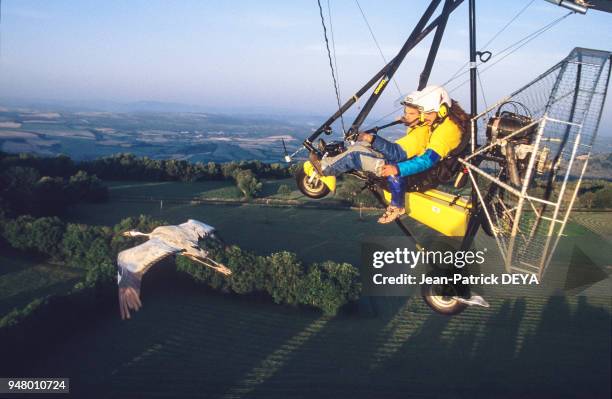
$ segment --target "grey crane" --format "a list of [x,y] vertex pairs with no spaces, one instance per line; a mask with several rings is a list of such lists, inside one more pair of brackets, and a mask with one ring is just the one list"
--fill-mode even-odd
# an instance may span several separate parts
[[147,234],[132,230],[121,234],[128,237],[147,236],[149,240],[137,246],[120,252],[117,259],[118,271],[119,300],[120,312],[122,319],[130,318],[130,310],[137,311],[142,307],[140,296],[141,279],[151,266],[168,256],[176,254],[184,256],[213,269],[227,276],[231,275],[231,270],[210,258],[209,253],[198,246],[199,239],[206,238],[216,238],[214,228],[197,220],[191,219],[179,225],[157,227],[152,232]]

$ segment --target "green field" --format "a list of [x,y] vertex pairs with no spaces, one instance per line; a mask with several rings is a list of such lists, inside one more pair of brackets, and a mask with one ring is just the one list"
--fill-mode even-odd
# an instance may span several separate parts
[[[375,223],[381,211],[359,211],[349,210],[307,209],[292,207],[265,207],[247,204],[235,205],[213,205],[193,203],[188,199],[223,197],[217,193],[230,191],[236,188],[229,182],[212,181],[193,183],[167,182],[148,183],[138,182],[108,182],[112,200],[102,204],[80,204],[66,217],[69,221],[91,224],[112,225],[127,217],[144,214],[173,223],[180,223],[190,218],[201,220],[216,227],[227,241],[261,254],[284,250],[296,252],[301,258],[308,262],[331,259],[355,264],[359,261],[361,240],[374,236],[397,236],[402,234],[394,225],[384,226]],[[596,245],[606,245],[606,240],[612,231],[612,212],[574,212],[565,233],[574,236],[591,235]],[[282,183],[296,190],[286,198],[276,195],[272,197],[305,200],[296,189],[292,179],[265,181],[264,194],[274,195]],[[405,219],[416,236],[422,239],[432,235],[431,231],[412,219]]]
[[83,271],[75,268],[38,261],[17,253],[3,249],[0,255],[0,319],[13,309],[24,307],[34,299],[44,297],[51,294],[66,294],[83,275]]
[[[28,354],[28,363],[19,375],[69,376],[76,396],[115,398],[119,397],[246,398],[329,397],[337,398],[476,397],[610,397],[611,303],[609,295],[588,297],[532,296],[510,299],[490,298],[491,309],[473,308],[451,318],[432,313],[420,298],[364,298],[335,318],[326,318],[311,310],[273,304],[269,298],[219,294],[178,277],[170,260],[153,268],[143,282],[143,308],[131,321],[120,321],[115,302],[94,308],[84,318],[76,314],[71,324],[61,327],[61,337],[39,352]],[[284,250],[295,251],[306,263],[330,259],[359,264],[360,241],[371,236],[398,236],[397,227],[377,225],[378,212],[364,212],[361,218],[358,211],[236,205],[205,205],[170,199],[181,197],[205,196],[228,187],[227,183],[120,183],[111,184],[111,202],[76,206],[68,220],[109,226],[128,216],[147,214],[176,224],[192,217],[216,226],[227,241],[261,254]],[[576,214],[567,232],[590,235],[593,251],[607,243],[602,236],[610,218],[609,214]],[[0,278],[0,284],[11,287],[4,277],[29,269],[17,262]],[[428,234],[427,230],[410,221],[419,236]],[[21,289],[25,292],[37,290],[36,284]],[[159,198],[167,199],[160,208]]]
[[[135,197],[151,199],[195,199],[242,199],[242,193],[238,190],[233,181],[207,181],[190,183],[169,181],[170,182],[154,182],[146,183],[134,181],[113,181],[104,183],[108,186],[111,197],[117,199]],[[301,194],[297,188],[293,178],[285,179],[262,179],[263,187],[259,197],[266,198],[273,198],[293,200],[306,200],[307,198]],[[281,185],[286,185],[293,191],[287,195],[278,195],[278,190]],[[326,199],[333,199],[333,195]]]
[[[113,183],[110,187],[111,201],[100,204],[82,204],[77,206],[66,219],[72,222],[103,225],[112,225],[127,217],[144,214],[173,223],[181,223],[190,218],[200,220],[216,227],[227,242],[235,244],[263,255],[278,251],[288,250],[296,253],[307,262],[330,260],[344,261],[357,264],[360,254],[360,241],[371,235],[398,235],[398,229],[375,223],[381,211],[365,211],[361,214],[357,211],[347,210],[306,209],[291,207],[267,207],[247,204],[235,205],[220,205],[194,204],[187,200],[171,201],[177,197],[204,197],[229,185],[222,182],[187,183],[167,183]],[[276,185],[292,183],[289,181],[279,181]]]
[[143,295],[144,308],[130,321],[120,322],[116,309],[98,310],[94,320],[84,325],[76,321],[65,339],[28,364],[27,375],[70,376],[74,394],[108,398],[126,397],[241,398],[334,397],[349,398],[464,397],[487,397],[523,397],[528,392],[530,397],[609,397],[610,353],[610,319],[607,304],[593,305],[583,300],[558,297],[523,300],[493,300],[491,309],[473,309],[453,318],[432,314],[420,299],[388,298],[361,301],[359,311],[330,319],[313,312],[275,305],[263,301],[204,292],[172,281],[168,274],[159,272],[157,281],[148,281]]
[[596,234],[609,240],[612,238],[612,212],[573,212],[570,217],[570,220],[586,228]]
[[389,229],[376,224],[377,212],[364,212],[361,221],[358,212],[347,210],[325,210],[290,208],[276,208],[253,205],[210,205],[181,203],[177,204],[165,202],[162,210],[157,202],[111,202],[107,204],[77,206],[69,221],[92,224],[111,225],[126,217],[147,214],[174,224],[183,222],[190,218],[199,220],[216,227],[227,242],[238,245],[244,249],[251,250],[263,255],[278,251],[287,250],[295,252],[306,261],[319,261],[331,259],[356,263],[360,255],[359,240],[371,234],[385,235],[398,234],[395,229]]
[[158,198],[195,199],[199,198],[212,197],[215,192],[236,188],[234,183],[227,181],[210,181],[190,183],[176,182],[171,181],[165,182],[152,182],[148,183],[125,181],[115,181],[113,182],[104,182],[108,187],[111,198],[127,198],[131,197],[148,198]]

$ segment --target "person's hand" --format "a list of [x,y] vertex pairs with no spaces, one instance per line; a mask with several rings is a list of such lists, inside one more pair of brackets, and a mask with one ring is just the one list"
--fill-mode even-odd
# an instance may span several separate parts
[[356,141],[364,141],[371,144],[373,141],[374,136],[372,134],[363,132],[360,132],[358,136],[358,140]]
[[399,170],[398,170],[397,166],[388,164],[383,166],[381,174],[385,177],[390,176],[395,176],[399,174]]

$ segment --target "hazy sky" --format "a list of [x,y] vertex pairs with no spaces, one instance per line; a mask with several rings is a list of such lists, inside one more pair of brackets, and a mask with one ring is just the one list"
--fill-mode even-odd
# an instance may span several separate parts
[[[304,113],[332,113],[335,101],[316,0],[268,1],[249,1],[65,0],[2,0],[0,97],[73,100],[150,101],[180,102],[224,109],[257,107],[289,109]],[[587,15],[572,15],[482,75],[483,86],[489,103],[521,86],[563,58],[576,46],[610,50],[612,41],[612,15],[591,10]],[[341,92],[345,99],[384,65],[354,0],[330,0]],[[387,59],[391,58],[401,46],[429,2],[413,0],[381,1],[359,0]],[[430,82],[445,82],[467,59],[468,39],[467,0],[451,17]],[[495,53],[568,11],[541,0],[535,0],[523,15],[487,48]],[[483,44],[531,0],[501,1],[479,0],[477,4],[479,44]],[[431,37],[407,57],[396,77],[402,92],[414,90]],[[375,111],[379,115],[391,111],[398,94],[395,86],[388,86],[385,97]],[[467,103],[468,86],[464,85],[451,94]],[[610,126],[612,105],[609,98],[606,108],[606,125]],[[447,86],[452,89],[464,79],[458,79]],[[327,13],[327,0],[321,1]]]

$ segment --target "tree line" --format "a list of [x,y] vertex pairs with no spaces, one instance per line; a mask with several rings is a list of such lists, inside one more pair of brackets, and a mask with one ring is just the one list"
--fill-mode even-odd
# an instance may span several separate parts
[[105,180],[167,181],[178,181],[191,182],[213,180],[233,180],[245,198],[257,197],[261,192],[263,185],[259,179],[266,178],[273,178],[277,179],[290,177],[294,174],[296,166],[287,166],[280,163],[265,163],[258,160],[248,161],[234,161],[222,163],[212,162],[205,163],[201,162],[191,163],[185,160],[159,160],[146,157],[137,157],[133,154],[123,153],[88,161],[84,161],[79,164],[80,168]]
[[16,214],[30,213],[38,216],[59,215],[67,207],[81,200],[88,201],[104,201],[109,194],[99,180],[166,181],[179,181],[190,182],[212,180],[233,180],[245,198],[252,198],[260,195],[263,185],[259,179],[266,178],[287,178],[294,174],[296,165],[288,166],[278,163],[265,163],[257,160],[251,161],[235,161],[223,163],[210,162],[206,163],[191,163],[185,160],[159,160],[146,157],[137,157],[133,154],[123,153],[91,160],[76,162],[64,155],[52,157],[41,157],[30,154],[9,154],[0,152],[0,205],[14,210]]
[[148,157],[139,157],[129,153],[122,153],[89,161],[83,161],[78,164],[80,168],[105,180],[169,181],[181,181],[190,182],[208,180],[224,180],[233,179],[238,170],[249,170],[258,178],[286,178],[291,176],[293,172],[291,168],[281,163],[265,163],[257,160],[251,161],[234,161],[222,163],[212,162],[200,162],[192,163],[186,160],[166,159],[152,159]]
[[582,184],[579,190],[577,200],[575,207],[593,209],[612,208],[612,182],[605,180],[583,180]]
[[166,159],[153,159],[145,156],[139,157],[130,153],[120,153],[95,159],[77,162],[65,155],[48,157],[25,153],[17,154],[12,154],[0,152],[0,171],[15,166],[27,167],[42,171],[48,176],[55,177],[68,177],[81,170],[105,180],[165,181],[181,181],[190,182],[206,180],[224,180],[233,178],[237,170],[249,170],[259,178],[286,178],[293,175],[295,166],[288,166],[281,163],[265,163],[258,160],[244,161],[234,161],[222,163],[214,162],[200,162],[192,163],[186,160]]
[[[574,203],[572,208],[585,209],[607,209],[612,208],[612,182],[601,179],[583,179],[579,189]],[[547,187],[547,181],[536,181],[534,185],[530,190],[530,193],[535,196],[544,197]],[[577,180],[568,180],[566,188],[566,193],[571,193],[576,189]],[[555,199],[557,198],[561,185],[559,183],[550,194],[550,198]],[[571,196],[566,196],[563,206],[568,206]]]
[[259,256],[235,246],[224,249],[214,243],[207,247],[214,259],[219,260],[233,271],[231,278],[224,278],[219,274],[184,257],[177,257],[177,269],[189,274],[195,279],[213,288],[238,294],[267,293],[277,303],[282,304],[311,306],[322,310],[325,315],[335,315],[341,307],[347,303],[358,299],[361,288],[358,270],[350,264],[328,261],[306,265],[301,262],[295,253],[284,251],[265,256]]
[[[327,315],[336,314],[341,307],[359,297],[360,287],[357,269],[346,263],[326,262],[304,265],[293,252],[280,252],[265,256],[259,256],[235,246],[224,247],[214,242],[204,242],[213,257],[227,265],[234,273],[228,278],[182,256],[177,256],[177,270],[213,288],[236,294],[268,294],[276,303],[309,306],[320,309]],[[114,226],[94,226],[64,222],[57,217],[47,217],[35,218],[26,214],[15,218],[0,217],[0,236],[4,243],[0,243],[31,254],[36,254],[53,262],[80,268],[84,271],[84,278],[75,288],[77,292],[86,289],[96,289],[106,292],[116,289],[116,259],[119,251],[135,246],[140,240],[122,236],[122,232],[129,230],[150,231],[163,223],[146,216],[126,218]],[[37,306],[30,306],[27,310],[16,311],[4,318],[0,326],[14,324],[35,310]]]
[[81,201],[90,202],[102,202],[108,199],[108,190],[97,177],[81,170],[77,171],[74,175],[67,177],[43,175],[44,169],[40,171],[32,167],[18,166],[12,166],[0,171],[0,213],[11,215],[29,214],[39,216],[59,215],[64,213],[67,208]]

